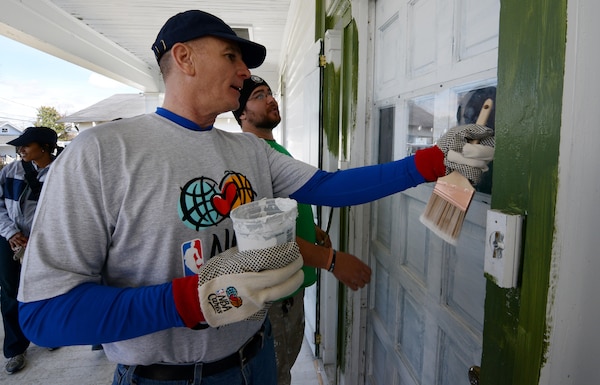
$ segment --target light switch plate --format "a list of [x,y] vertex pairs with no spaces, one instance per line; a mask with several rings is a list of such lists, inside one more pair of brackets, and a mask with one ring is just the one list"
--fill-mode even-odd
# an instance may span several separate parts
[[519,215],[508,215],[496,210],[487,210],[486,239],[484,269],[485,273],[491,277],[499,287],[506,288],[516,288],[520,264],[522,228],[523,217]]

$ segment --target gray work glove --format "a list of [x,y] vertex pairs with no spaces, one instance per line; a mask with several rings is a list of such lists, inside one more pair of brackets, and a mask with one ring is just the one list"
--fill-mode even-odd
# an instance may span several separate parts
[[479,182],[483,173],[488,170],[488,163],[493,159],[495,142],[494,131],[490,128],[485,126],[473,124],[457,126],[452,128],[437,141],[436,145],[441,149],[444,154],[444,162],[446,169],[446,176],[454,171],[457,171],[467,178],[474,186]]
[[303,262],[298,246],[294,241],[269,248],[241,251],[234,247],[210,259],[200,270],[198,277],[198,293],[202,312],[208,324],[213,327],[224,325],[248,319],[257,320],[264,318],[271,302],[294,293],[302,284],[304,279],[304,274],[302,270]]

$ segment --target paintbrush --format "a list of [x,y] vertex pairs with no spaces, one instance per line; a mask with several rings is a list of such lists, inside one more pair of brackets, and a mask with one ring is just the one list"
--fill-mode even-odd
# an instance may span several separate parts
[[[456,245],[465,219],[466,213],[474,194],[475,189],[471,184],[469,180],[457,171],[454,171],[445,177],[438,178],[432,194],[423,214],[420,217],[420,221],[433,232],[441,238],[452,245]],[[477,120],[475,124],[482,125],[486,125],[493,103],[492,99],[487,99],[483,105]],[[475,139],[469,143],[479,143]]]

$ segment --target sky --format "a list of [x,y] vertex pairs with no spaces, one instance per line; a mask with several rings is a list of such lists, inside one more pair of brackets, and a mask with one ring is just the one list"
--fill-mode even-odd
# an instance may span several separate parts
[[23,129],[35,123],[38,108],[44,106],[54,107],[62,115],[68,115],[81,110],[115,94],[128,93],[139,93],[139,90],[108,78],[0,35],[0,44],[2,51],[0,58],[0,123],[9,122],[19,129]]

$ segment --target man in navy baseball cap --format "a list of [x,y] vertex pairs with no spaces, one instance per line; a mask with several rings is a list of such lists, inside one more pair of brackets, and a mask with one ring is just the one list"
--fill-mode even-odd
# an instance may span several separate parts
[[211,36],[225,39],[236,42],[240,47],[242,54],[242,58],[249,69],[256,68],[262,64],[266,56],[266,48],[260,44],[238,37],[234,31],[221,19],[211,14],[198,10],[189,10],[175,15],[168,19],[159,32],[152,48],[158,63],[163,56],[174,44],[181,43],[206,36]]

